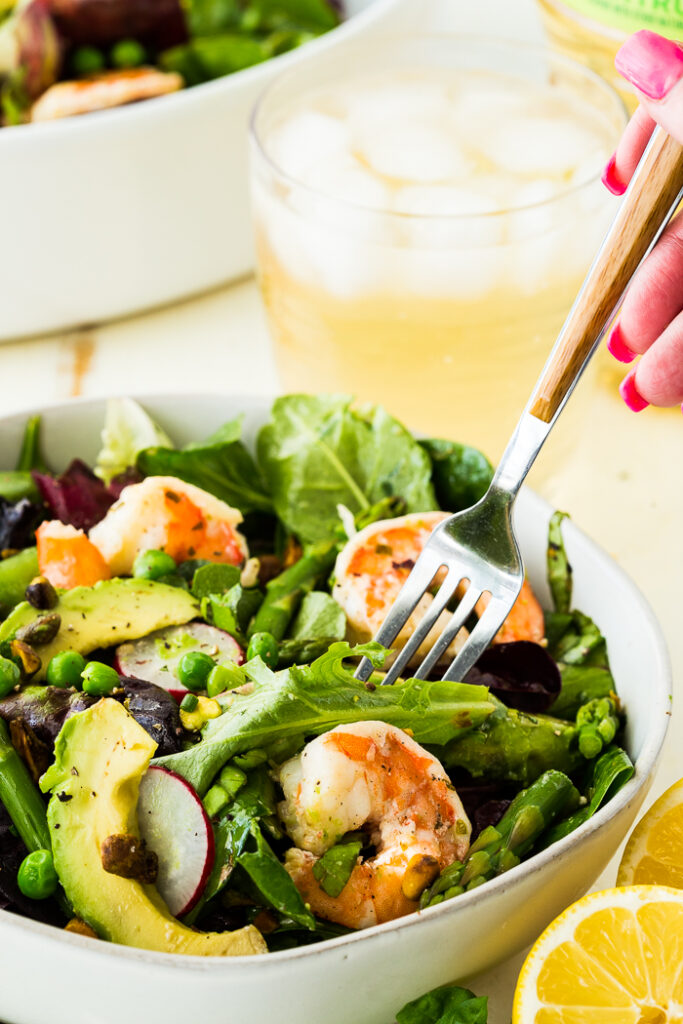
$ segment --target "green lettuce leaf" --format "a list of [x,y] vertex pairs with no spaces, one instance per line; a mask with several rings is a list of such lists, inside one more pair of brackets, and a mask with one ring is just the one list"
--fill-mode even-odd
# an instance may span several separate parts
[[561,613],[568,613],[571,607],[572,589],[572,569],[567,557],[561,530],[561,524],[564,519],[569,517],[567,513],[556,511],[551,517],[548,534],[547,569],[548,580],[556,612]]
[[171,441],[159,425],[155,423],[143,408],[131,398],[114,398],[107,402],[104,425],[101,436],[102,446],[96,460],[95,472],[107,485],[116,476],[135,464],[138,452],[152,445],[171,445]]
[[397,495],[405,500],[408,513],[436,509],[436,499],[431,482],[431,464],[427,454],[404,427],[379,406],[365,406],[354,410],[351,398],[343,395],[312,396],[306,395],[288,395],[274,402],[271,421],[261,430],[258,441],[258,458],[261,469],[271,488],[275,510],[288,529],[305,544],[333,537],[340,527],[339,505],[346,506],[354,516],[387,497]]
[[488,1024],[487,997],[477,997],[470,990],[452,985],[437,988],[404,1006],[396,1015],[397,1024]]
[[466,733],[484,721],[497,706],[489,697],[487,688],[442,680],[428,681],[412,679],[387,687],[371,685],[370,689],[353,677],[354,666],[347,665],[347,659],[368,655],[378,668],[387,653],[378,645],[373,643],[352,647],[342,642],[333,644],[327,652],[310,665],[292,667],[274,674],[258,657],[243,666],[243,671],[255,684],[252,694],[231,696],[224,713],[204,726],[201,742],[189,749],[154,761],[179,773],[201,794],[205,793],[215,776],[227,761],[235,755],[256,748],[267,747],[288,737],[318,735],[337,725],[358,721],[380,720],[410,731],[418,743],[440,745]]
[[22,441],[20,452],[15,469],[21,472],[28,472],[35,470],[42,472],[50,472],[42,454],[40,439],[41,425],[41,415],[35,415],[27,420]]
[[328,637],[332,640],[341,640],[345,637],[346,625],[346,617],[343,610],[335,600],[328,594],[322,591],[313,591],[304,595],[300,606],[289,631],[289,638],[299,640],[311,640],[319,636]]
[[228,423],[204,442],[192,444],[181,450],[165,447],[151,447],[139,452],[137,458],[137,467],[144,475],[166,475],[175,476],[205,490],[246,514],[253,511],[272,511],[272,503],[258,469],[253,459],[240,439],[241,427],[241,417]]
[[311,931],[315,930],[315,920],[292,879],[266,841],[258,824],[253,823],[249,833],[255,841],[255,849],[245,849],[237,858],[237,862],[246,872],[266,902],[280,913]]

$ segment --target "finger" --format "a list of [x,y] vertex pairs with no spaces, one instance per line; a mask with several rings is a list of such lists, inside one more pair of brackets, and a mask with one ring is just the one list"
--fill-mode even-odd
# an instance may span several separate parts
[[669,407],[683,403],[683,314],[679,314],[644,355],[633,372],[636,391],[650,405]]
[[620,195],[624,193],[645,149],[656,124],[645,107],[640,105],[631,118],[622,136],[615,152],[608,163],[602,177],[603,184],[615,195]]
[[619,73],[635,87],[647,112],[672,136],[683,144],[683,46],[648,30],[641,30],[628,38],[616,55],[615,64]]
[[645,353],[683,309],[683,214],[679,214],[670,224],[653,250],[636,274],[624,300],[618,323],[612,331],[606,346],[616,358],[623,362],[630,362],[635,355]]

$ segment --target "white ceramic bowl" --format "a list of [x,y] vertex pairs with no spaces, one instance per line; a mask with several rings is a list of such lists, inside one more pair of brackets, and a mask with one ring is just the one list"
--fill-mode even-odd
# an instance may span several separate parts
[[[634,777],[605,808],[570,836],[484,886],[424,912],[318,945],[253,958],[211,959],[155,954],[75,936],[0,910],[0,1018],[8,1024],[186,1024],[191,1020],[209,1024],[388,1024],[406,1001],[433,987],[484,970],[533,941],[554,916],[589,888],[616,850],[633,821],[651,783],[668,724],[671,698],[671,679],[665,644],[653,613],[635,586],[606,554],[570,523],[564,525],[567,547],[574,570],[576,606],[595,618],[606,636],[614,675],[628,712],[627,745],[637,764]],[[205,436],[238,412],[245,411],[245,437],[252,438],[270,408],[266,399],[207,396],[142,398],[144,405],[179,444]],[[44,412],[45,449],[50,462],[59,468],[76,454],[92,461],[96,452],[105,406],[101,399],[49,407]],[[516,513],[519,539],[529,576],[543,603],[549,599],[545,578],[545,553],[549,506],[528,490],[520,495]],[[25,419],[23,414],[0,419],[0,466],[12,465]]]
[[72,327],[128,314],[202,291],[249,272],[253,262],[247,179],[247,127],[251,108],[264,87],[280,72],[303,60],[321,58],[346,42],[382,29],[402,27],[412,0],[347,0],[348,19],[339,27],[307,45],[242,72],[165,97],[101,113],[49,123],[0,129],[0,194],[3,198],[0,268],[0,340]]

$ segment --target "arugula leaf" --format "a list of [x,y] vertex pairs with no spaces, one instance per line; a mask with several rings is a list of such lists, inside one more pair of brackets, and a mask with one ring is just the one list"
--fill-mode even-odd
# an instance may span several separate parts
[[209,596],[223,594],[240,582],[240,570],[235,566],[218,563],[211,563],[198,567],[193,576],[191,587],[192,594],[199,600]]
[[404,1006],[396,1015],[397,1024],[487,1024],[488,1015],[487,1008],[487,997],[477,997],[468,989],[453,985],[437,988]]
[[293,881],[266,841],[258,824],[254,821],[249,832],[257,844],[254,851],[246,850],[237,857],[237,863],[245,870],[268,904],[300,925],[312,931],[315,930],[315,920],[310,910],[305,905],[302,897]]
[[547,576],[556,612],[561,613],[568,613],[571,607],[572,589],[572,568],[567,557],[561,530],[561,523],[565,518],[569,518],[567,513],[556,511],[552,516],[549,524],[548,537],[547,564]]
[[306,543],[332,538],[340,527],[339,505],[345,506],[355,515],[384,498],[395,495],[405,498],[407,512],[432,510],[437,506],[431,480],[431,464],[427,454],[404,427],[379,406],[365,406],[354,410],[350,397],[343,395],[288,395],[274,402],[270,423],[263,427],[258,438],[258,461],[265,477],[270,482],[275,510],[288,529]]
[[634,774],[635,768],[627,753],[619,747],[611,746],[593,763],[591,779],[586,792],[588,803],[566,819],[555,824],[542,836],[540,848],[545,848],[569,834],[594,815],[599,808],[613,797]]
[[176,476],[213,494],[230,505],[237,508],[244,514],[254,510],[271,511],[272,504],[256,464],[239,437],[241,430],[241,418],[228,423],[204,442],[193,444],[181,450],[164,447],[149,447],[137,454],[137,467],[145,475],[165,475]]
[[172,446],[168,436],[137,402],[129,398],[114,398],[107,401],[104,426],[101,434],[102,446],[96,460],[94,471],[107,485],[117,476],[135,464],[137,454],[142,450],[154,445]]
[[332,640],[344,640],[346,628],[346,617],[342,608],[329,594],[321,591],[313,591],[304,595],[301,604],[290,629],[289,638],[296,640],[311,640],[321,636],[328,637]]
[[361,840],[354,840],[346,843],[338,843],[325,852],[313,865],[313,874],[325,893],[334,898],[338,897],[348,882],[363,845]]
[[432,461],[432,481],[440,507],[454,513],[475,504],[486,493],[493,477],[493,467],[485,455],[476,448],[441,439],[431,439],[420,442]]
[[342,642],[333,644],[327,652],[310,665],[292,667],[274,674],[258,657],[247,663],[242,669],[255,683],[253,693],[246,695],[232,695],[223,714],[204,726],[201,742],[189,749],[154,761],[179,773],[202,795],[223,765],[236,754],[260,747],[269,747],[278,740],[297,735],[317,735],[339,724],[376,719],[410,730],[417,743],[442,745],[479,725],[495,710],[496,703],[490,699],[487,688],[442,680],[406,680],[389,687],[377,686],[370,689],[353,677],[353,667],[346,664],[347,659],[367,655],[378,668],[387,652],[374,642],[354,647]]

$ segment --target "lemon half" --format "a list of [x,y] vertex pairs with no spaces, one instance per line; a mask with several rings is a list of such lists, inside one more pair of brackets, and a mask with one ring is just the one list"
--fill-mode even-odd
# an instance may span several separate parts
[[683,892],[673,888],[641,885],[590,894],[572,905],[551,924],[533,946],[519,977],[513,1006],[513,1024],[670,1024],[683,1021]]
[[683,889],[683,779],[667,789],[652,806],[637,825],[630,837],[624,852],[618,872],[617,885],[622,886],[639,884],[646,885],[662,885]]

